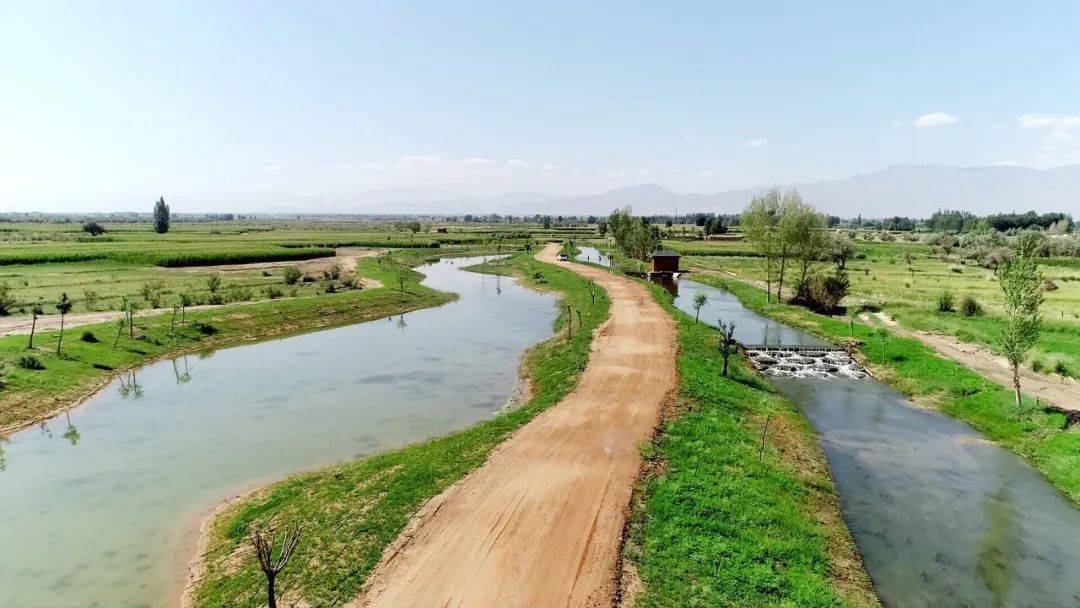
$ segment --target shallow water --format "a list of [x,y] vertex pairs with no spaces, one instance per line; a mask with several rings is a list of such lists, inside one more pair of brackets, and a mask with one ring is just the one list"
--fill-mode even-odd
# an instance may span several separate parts
[[457,270],[480,259],[457,259],[424,266],[425,285],[460,294],[460,299],[444,306],[386,319],[150,364],[133,375],[137,388],[117,380],[70,414],[70,428],[64,417],[12,436],[4,445],[4,469],[0,474],[0,606],[160,606],[171,604],[191,548],[190,528],[209,508],[240,488],[303,470],[459,429],[490,416],[506,402],[515,385],[520,354],[528,346],[550,336],[555,313],[554,297],[528,290],[507,279]]
[[588,262],[606,267],[611,267],[611,258],[594,247],[588,246],[578,246],[579,252],[575,257],[577,261]]
[[[813,423],[832,472],[847,522],[883,603],[889,608],[1080,607],[1080,511],[1020,457],[989,442],[967,424],[934,411],[916,408],[900,393],[877,380],[771,378],[780,391],[789,397]],[[677,306],[693,315],[692,294],[704,290],[710,301],[702,310],[702,319],[714,324],[716,316],[736,320],[739,341],[796,344],[818,343],[816,338],[746,310],[727,292],[685,280],[680,284]]]

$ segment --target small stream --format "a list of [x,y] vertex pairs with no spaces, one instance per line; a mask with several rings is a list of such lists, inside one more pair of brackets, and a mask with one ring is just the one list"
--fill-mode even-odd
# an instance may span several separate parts
[[[881,599],[887,608],[1080,608],[1080,511],[1019,456],[992,444],[964,422],[913,405],[898,391],[876,380],[843,378],[817,379],[775,377],[770,380],[813,422],[836,484],[846,520]],[[737,340],[753,344],[822,344],[817,338],[760,316],[742,307],[732,294],[682,278],[677,285],[676,306],[694,316],[693,295],[702,291],[710,298],[701,311],[701,320],[715,325],[718,319],[735,320]]]
[[5,441],[0,484],[0,597],[1,607],[167,606],[176,603],[198,520],[214,505],[236,491],[311,468],[383,450],[469,426],[499,411],[513,392],[521,351],[551,335],[555,297],[529,290],[508,279],[458,270],[480,258],[445,260],[421,267],[427,286],[460,294],[459,301],[381,320],[156,362],[114,381],[67,417],[15,434]]

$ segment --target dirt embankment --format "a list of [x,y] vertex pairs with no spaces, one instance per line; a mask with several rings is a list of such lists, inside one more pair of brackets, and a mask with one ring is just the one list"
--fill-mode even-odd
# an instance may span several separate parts
[[[206,274],[212,272],[217,272],[225,274],[263,269],[277,268],[292,265],[297,266],[302,273],[317,276],[330,269],[333,264],[338,264],[344,269],[354,268],[360,258],[376,255],[379,251],[350,248],[339,248],[335,257],[318,258],[304,261],[270,262],[192,267],[177,269],[182,272],[196,272]],[[69,328],[115,321],[124,314],[120,311],[98,311],[70,314],[64,317],[64,328]],[[32,326],[32,318],[28,316],[0,317],[0,337],[18,334],[29,334]],[[57,330],[60,326],[60,317],[56,315],[43,315],[37,319],[35,331]],[[168,313],[172,311],[171,307],[138,310],[134,317],[146,317]],[[359,281],[363,288],[374,288],[383,286],[380,281],[365,278]],[[215,305],[197,305],[188,307],[189,312],[220,307]],[[253,302],[231,302],[232,305]]]
[[638,446],[653,433],[663,404],[677,385],[674,323],[643,286],[600,269],[554,260],[559,247],[548,245],[537,258],[570,269],[606,289],[612,301],[610,317],[595,335],[589,362],[576,388],[559,403],[535,418],[499,447],[483,466],[425,506],[396,545],[390,548],[372,575],[365,593],[348,605],[354,607],[447,606],[562,607],[611,605],[614,598],[620,545],[633,485],[642,465]]
[[[872,316],[888,327],[890,331],[904,337],[918,340],[944,357],[958,363],[1007,388],[1012,388],[1012,374],[1010,366],[1006,359],[993,353],[985,346],[964,342],[952,336],[938,333],[906,329],[886,314],[879,312]],[[1072,379],[1042,374],[1027,368],[1020,368],[1021,387],[1024,392],[1061,408],[1080,412],[1080,383]]]

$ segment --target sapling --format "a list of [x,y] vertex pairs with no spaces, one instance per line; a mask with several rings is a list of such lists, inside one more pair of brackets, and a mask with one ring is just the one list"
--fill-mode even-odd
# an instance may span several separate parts
[[722,376],[728,377],[729,373],[729,357],[734,352],[735,346],[734,334],[735,328],[735,321],[725,323],[723,320],[719,320],[718,325],[720,334],[718,344],[723,362]]
[[64,321],[65,317],[70,311],[73,305],[73,301],[68,296],[65,291],[56,305],[56,306],[61,318],[59,337],[57,347],[57,354],[60,355],[64,331]]
[[693,302],[693,306],[695,310],[695,321],[699,322],[700,311],[702,307],[708,302],[708,296],[704,292],[700,291],[694,295]]
[[302,526],[297,526],[291,530],[286,530],[283,534],[280,548],[275,552],[275,544],[269,536],[257,529],[252,531],[250,538],[258,560],[260,568],[266,577],[268,598],[268,608],[277,608],[275,583],[277,575],[282,571],[298,546],[302,535]]

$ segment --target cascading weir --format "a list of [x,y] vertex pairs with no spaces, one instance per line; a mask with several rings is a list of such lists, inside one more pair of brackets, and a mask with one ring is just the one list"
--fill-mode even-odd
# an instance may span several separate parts
[[744,345],[743,348],[752,364],[765,375],[780,377],[811,378],[849,378],[862,379],[870,376],[847,350],[837,346],[783,345]]

